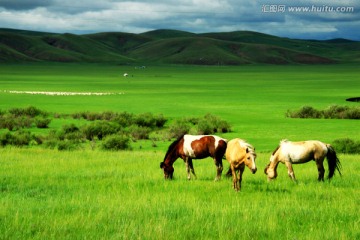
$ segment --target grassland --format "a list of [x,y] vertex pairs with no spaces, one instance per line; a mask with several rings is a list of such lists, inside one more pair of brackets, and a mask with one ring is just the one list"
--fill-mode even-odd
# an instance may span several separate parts
[[[175,163],[175,181],[164,181],[159,164],[170,142],[160,140],[155,148],[144,142],[140,150],[137,142],[133,151],[110,152],[86,149],[81,151],[62,152],[34,147],[18,149],[9,147],[0,149],[0,239],[11,239],[200,239],[356,239],[360,238],[358,209],[359,201],[359,155],[339,155],[343,168],[343,177],[336,175],[331,182],[318,183],[316,165],[312,163],[293,167],[299,183],[295,184],[289,180],[284,166],[279,166],[279,176],[276,181],[268,183],[262,171],[279,140],[285,138],[292,140],[317,139],[327,142],[346,137],[360,140],[359,122],[355,120],[315,119],[293,119],[285,117],[286,110],[308,105],[323,109],[332,104],[355,106],[359,103],[346,102],[345,98],[358,96],[360,70],[354,65],[282,66],[203,67],[187,66],[148,66],[144,69],[136,69],[132,66],[118,66],[90,64],[47,64],[17,65],[0,65],[0,110],[31,105],[50,112],[71,113],[81,111],[127,111],[135,113],[151,112],[163,114],[171,120],[182,116],[202,116],[208,112],[219,116],[232,124],[234,132],[223,134],[225,138],[241,137],[253,144],[259,154],[257,161],[259,171],[254,175],[245,170],[242,192],[236,194],[231,187],[231,180],[225,178],[214,183],[215,169],[212,159],[196,161],[194,166],[198,176],[197,180],[187,181],[183,162],[179,160]],[[102,92],[125,93],[120,95],[92,96],[55,96],[20,94],[11,94],[4,90],[35,91]],[[68,120],[52,120],[49,130],[58,128]],[[130,73],[128,78],[122,76],[124,72]]]
[[[202,116],[209,112],[229,122],[233,127],[233,132],[224,136],[230,138],[237,136],[244,138],[257,146],[258,151],[271,151],[282,138],[296,140],[317,138],[327,142],[346,137],[360,140],[360,132],[353,130],[358,128],[358,121],[329,119],[291,119],[285,117],[286,111],[297,109],[305,105],[322,109],[334,104],[352,106],[357,106],[357,103],[346,102],[345,98],[357,96],[360,84],[358,79],[359,71],[356,65],[284,66],[203,67],[185,66],[149,66],[144,69],[136,69],[132,66],[119,66],[78,64],[70,65],[49,64],[45,65],[0,65],[1,75],[0,110],[15,107],[25,107],[32,105],[49,112],[70,113],[87,110],[100,112],[108,110],[121,112],[126,111],[137,113],[151,112],[157,114],[163,113],[169,120],[185,116]],[[84,92],[98,92],[125,93],[118,95],[96,96],[55,96],[20,94],[10,94],[3,90],[34,91]],[[49,128],[61,126],[62,122],[54,120]],[[128,78],[122,76],[124,72],[131,74]]]
[[[218,182],[214,182],[215,168],[211,160],[203,160],[195,163],[198,179],[187,182],[184,165],[181,160],[175,163],[176,180],[164,181],[158,163],[163,156],[163,151],[105,152],[57,152],[49,150],[19,149],[0,149],[1,159],[0,235],[2,239],[185,239],[280,239],[356,239],[360,237],[358,212],[359,198],[359,169],[358,156],[350,156],[340,155],[345,175],[341,178],[336,175],[332,182],[317,183],[315,165],[310,163],[302,166],[295,166],[295,172],[299,180],[299,184],[292,183],[288,178],[284,166],[279,166],[279,177],[275,182],[267,183],[266,178],[261,169],[253,176],[249,170],[245,170],[242,192],[236,194],[231,187],[231,180],[225,178]],[[260,154],[258,164],[260,168],[265,164],[268,154]]]

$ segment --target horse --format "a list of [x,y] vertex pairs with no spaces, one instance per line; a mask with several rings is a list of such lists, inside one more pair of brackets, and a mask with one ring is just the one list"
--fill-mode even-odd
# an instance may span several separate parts
[[[233,187],[235,191],[241,190],[242,175],[245,169],[246,165],[251,171],[254,175],[256,173],[257,169],[255,162],[256,156],[255,149],[252,145],[241,139],[237,138],[229,141],[227,147],[225,155],[227,160],[230,164],[229,170],[226,175],[230,177],[232,174],[233,180]],[[239,177],[237,176],[237,172],[239,173]]]
[[340,173],[341,165],[340,160],[339,160],[333,147],[329,144],[324,143],[320,141],[314,140],[296,142],[292,142],[287,140],[282,140],[277,148],[273,152],[270,158],[270,163],[266,167],[264,172],[267,176],[269,181],[276,178],[277,174],[276,170],[279,162],[284,163],[288,169],[288,174],[291,179],[296,182],[295,175],[291,164],[300,164],[315,160],[318,170],[318,181],[324,181],[324,177],[325,171],[323,164],[323,162],[326,156],[328,164],[329,172],[327,178],[330,180],[334,175],[336,170],[338,171],[341,177],[341,171]]
[[215,180],[220,180],[223,167],[222,160],[226,150],[227,144],[227,140],[218,136],[212,135],[190,135],[186,134],[181,136],[176,140],[169,146],[164,158],[164,161],[160,163],[160,168],[162,168],[164,172],[164,179],[172,179],[174,170],[173,164],[178,158],[182,158],[185,162],[188,176],[187,177],[189,181],[191,179],[190,170],[196,179],[196,175],[193,166],[192,159],[201,159],[209,157],[213,157],[217,170],[217,174]]

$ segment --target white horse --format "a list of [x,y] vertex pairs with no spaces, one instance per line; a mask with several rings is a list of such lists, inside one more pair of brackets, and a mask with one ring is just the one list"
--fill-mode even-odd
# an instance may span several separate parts
[[323,182],[325,170],[323,164],[325,157],[327,158],[329,171],[328,180],[332,178],[336,169],[341,176],[340,170],[341,166],[340,162],[333,147],[329,144],[314,140],[297,142],[293,142],[286,140],[282,140],[279,146],[275,149],[270,158],[270,163],[266,167],[264,171],[268,178],[268,180],[274,179],[278,176],[276,170],[279,162],[283,163],[287,166],[288,170],[288,174],[291,179],[295,181],[296,180],[292,166],[292,164],[300,164],[308,162],[311,160],[315,160],[318,170],[318,180]]

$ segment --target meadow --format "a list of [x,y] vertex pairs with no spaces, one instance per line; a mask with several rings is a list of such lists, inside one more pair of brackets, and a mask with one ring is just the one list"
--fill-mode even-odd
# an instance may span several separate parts
[[[314,162],[293,167],[299,183],[295,184],[289,180],[285,167],[279,166],[279,175],[276,181],[268,183],[263,169],[269,160],[270,155],[281,139],[297,140],[316,139],[329,143],[340,138],[360,139],[359,124],[358,120],[322,119],[294,119],[285,117],[286,111],[308,105],[318,108],[325,108],[333,104],[351,106],[358,106],[353,102],[346,102],[345,98],[358,97],[360,69],[354,65],[280,66],[186,66],[176,65],[136,67],[92,64],[28,64],[0,65],[0,109],[34,106],[49,112],[70,113],[81,111],[111,111],[139,113],[149,112],[164,114],[170,121],[183,116],[202,116],[209,112],[231,123],[233,132],[221,135],[229,139],[239,136],[254,145],[258,154],[257,163],[259,171],[253,175],[246,169],[241,192],[237,193],[231,187],[231,180],[224,177],[220,182],[214,182],[215,168],[212,159],[193,162],[199,179],[187,181],[183,162],[179,159],[175,164],[175,181],[164,181],[162,172],[159,167],[170,141],[159,140],[155,147],[149,142],[136,142],[132,151],[111,152],[87,149],[63,152],[35,147],[18,148],[8,147],[0,149],[0,239],[187,239],[191,238],[206,239],[355,239],[360,238],[358,209],[359,201],[359,155],[339,155],[343,168],[341,177],[337,174],[331,182],[317,183],[317,172]],[[55,96],[8,93],[14,91],[101,92],[115,94],[98,96],[94,95]],[[54,119],[47,130],[60,128],[64,123],[78,121],[71,119]],[[122,77],[126,71],[128,77]]]

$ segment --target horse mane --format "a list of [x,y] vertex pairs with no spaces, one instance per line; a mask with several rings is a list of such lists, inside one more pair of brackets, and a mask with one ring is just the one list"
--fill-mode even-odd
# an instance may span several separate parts
[[239,142],[241,147],[248,148],[250,153],[255,156],[256,156],[255,149],[252,145],[248,143],[244,140],[241,139]]
[[170,153],[174,150],[175,146],[183,139],[184,135],[184,134],[182,135],[172,143],[170,145],[168,148],[168,149],[165,155],[164,160],[165,161]]
[[273,152],[272,155],[273,157],[281,146],[282,144],[290,142],[288,139],[282,139],[279,144]]

